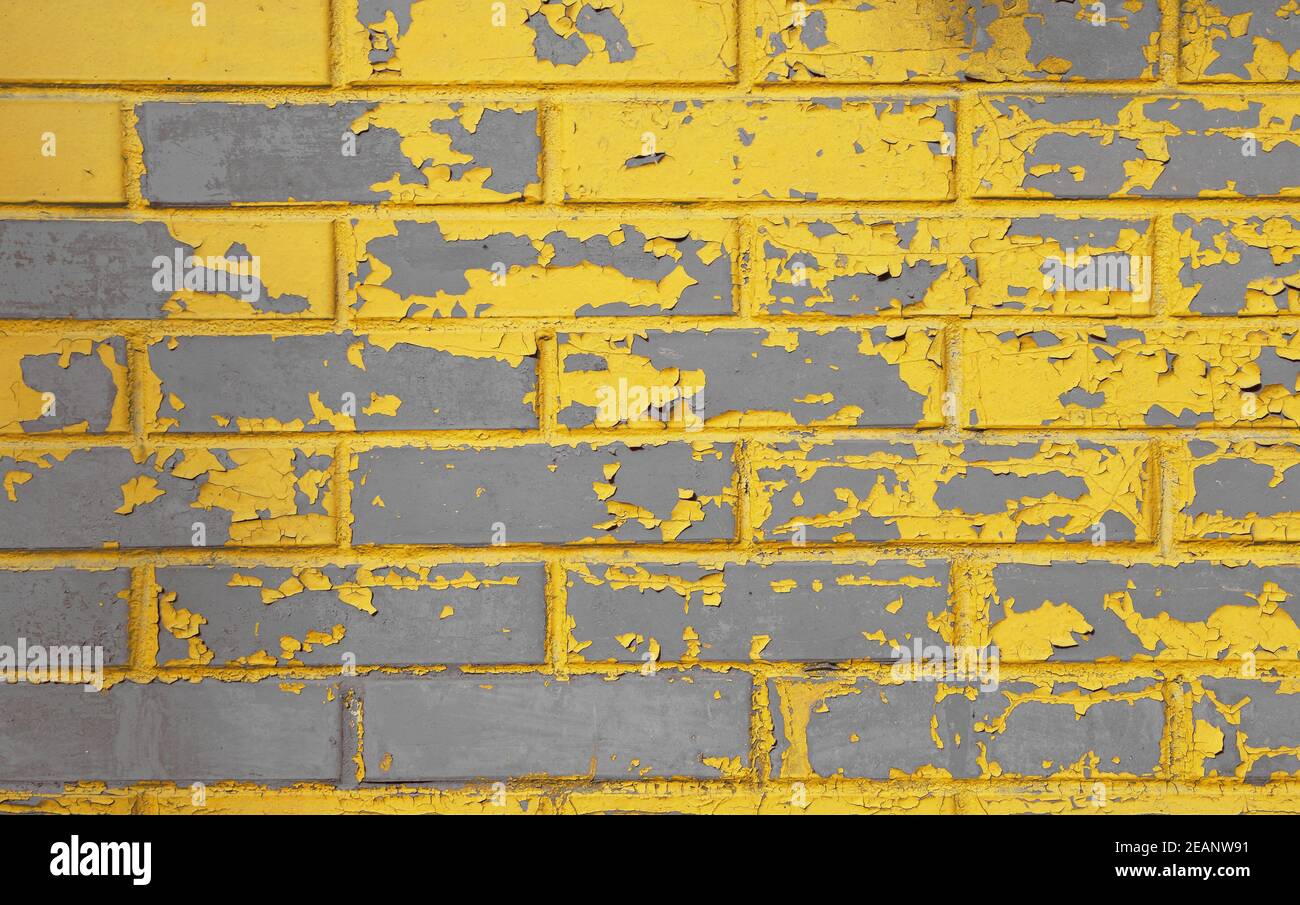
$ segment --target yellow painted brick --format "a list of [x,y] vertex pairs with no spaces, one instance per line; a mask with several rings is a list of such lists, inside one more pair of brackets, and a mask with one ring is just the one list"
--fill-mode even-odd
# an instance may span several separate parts
[[970,329],[964,336],[965,406],[971,426],[1031,428],[1048,426],[1101,428],[1294,425],[1300,422],[1300,400],[1296,387],[1300,366],[1300,339],[1295,332],[1236,329],[1149,329],[1109,326],[1083,330],[1034,330],[1025,328],[996,332]]
[[782,329],[714,329],[674,332],[646,331],[636,334],[561,334],[559,352],[559,420],[568,427],[667,429],[864,426],[895,427],[937,426],[943,423],[941,395],[944,387],[940,337],[930,330],[901,328],[793,330]]
[[1178,449],[1171,462],[1177,493],[1173,502],[1175,536],[1187,540],[1224,540],[1262,542],[1292,542],[1300,540],[1300,496],[1295,489],[1300,481],[1300,447],[1291,443],[1194,440]]
[[1073,93],[1049,95],[982,95],[974,109],[972,161],[978,198],[1286,198],[1300,196],[1300,98],[1292,94],[1167,96],[1114,93]]
[[348,0],[343,66],[348,83],[463,84],[608,82],[629,83],[714,83],[734,80],[736,64],[734,0],[567,0],[510,0],[491,4],[476,0],[415,0],[399,13],[396,5],[358,10],[358,0]]
[[1145,444],[1127,441],[1118,443],[1038,441],[1015,443],[890,443],[886,441],[843,440],[827,443],[801,440],[753,446],[750,491],[757,540],[788,544],[941,541],[981,542],[1144,541],[1151,539],[1148,488],[1149,454]]
[[204,4],[161,0],[59,0],[49,3],[6,2],[0,5],[0,33],[13,36],[0,60],[0,80],[8,82],[239,84],[326,84],[329,79],[329,3],[324,0],[218,0]]
[[116,204],[125,201],[120,108],[116,103],[96,101],[4,99],[0,101],[0,121],[6,125],[6,140],[0,148],[0,202],[80,202],[98,204]]
[[1153,232],[1149,221],[1089,218],[1052,215],[1005,218],[970,218],[866,219],[856,215],[850,217],[766,220],[758,223],[753,259],[761,268],[757,304],[764,313],[824,315],[1047,314],[1109,316],[1147,314],[1150,307]]
[[1293,0],[1182,0],[1180,80],[1190,82],[1293,82],[1300,78],[1300,33],[1294,23],[1300,11]]
[[951,101],[753,101],[707,100],[703,101],[574,103],[563,106],[560,133],[560,177],[567,198],[577,201],[946,199],[953,192],[953,121]]
[[352,264],[351,304],[360,317],[409,319],[596,316],[721,315],[732,314],[737,252],[735,223],[709,219],[689,222],[660,218],[576,218],[414,221],[366,220],[350,224]]
[[759,65],[757,82],[808,81],[836,83],[1002,81],[1109,79],[1153,79],[1159,58],[1159,0],[1129,0],[1096,17],[1092,4],[1055,2],[1051,0],[973,0],[967,3],[919,3],[914,0],[826,0],[808,4],[797,0],[745,0],[756,7]]

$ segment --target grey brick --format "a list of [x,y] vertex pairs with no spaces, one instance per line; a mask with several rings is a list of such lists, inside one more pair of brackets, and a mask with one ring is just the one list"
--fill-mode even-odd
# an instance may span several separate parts
[[1300,503],[1300,445],[1285,443],[1232,443],[1220,441],[1192,441],[1183,452],[1179,470],[1188,477],[1180,480],[1176,511],[1175,531],[1179,538],[1205,540],[1295,541],[1293,525]]
[[[237,297],[247,304],[247,316],[322,316],[332,309],[326,280],[330,271],[330,225],[325,222],[264,222],[241,226],[241,243],[221,243],[204,235],[211,227],[229,228],[230,224],[149,222],[93,220],[0,220],[0,318],[145,319],[193,315],[183,293],[186,276],[197,294],[216,299]],[[276,280],[286,279],[285,273],[314,272],[315,280],[273,289],[262,282],[261,275],[282,263],[278,256],[280,246],[268,241],[290,234],[296,243],[294,266],[277,270]],[[233,283],[227,273],[207,267],[207,258],[258,259],[258,271],[241,284]],[[175,263],[178,253],[182,259],[179,282]],[[179,239],[177,233],[185,234],[191,241]],[[317,266],[305,268],[304,259]]]
[[1061,94],[1038,96],[991,96],[983,99],[974,132],[975,173],[980,182],[976,194],[981,197],[1044,197],[1088,199],[1115,197],[1197,198],[1209,195],[1282,198],[1300,195],[1300,126],[1284,104],[1280,105],[1269,95],[1235,95],[1203,99],[1105,94]]
[[[924,768],[938,768],[959,779],[990,775],[1089,777],[1122,773],[1150,776],[1159,767],[1164,719],[1158,684],[1146,678],[1094,691],[1064,682],[1039,687],[1028,683],[1001,684],[997,661],[984,661],[982,671],[934,676],[942,681],[909,680],[898,684],[879,684],[867,679],[776,680],[770,684],[770,703],[777,743],[771,755],[773,774],[785,778],[846,776],[854,778],[889,779],[894,770],[908,775]],[[1077,699],[1091,695],[1083,715],[1076,718]],[[981,770],[980,754],[985,753],[989,769]]]
[[1103,524],[1109,541],[1148,538],[1144,479],[1147,451],[1144,445],[1122,442],[1104,444],[1083,440],[1066,448],[1053,440],[1010,443],[892,443],[885,441],[840,440],[833,443],[802,441],[753,446],[755,524],[759,539],[782,543],[821,542],[913,540],[1002,542],[1081,541],[1094,537],[1094,525]]
[[[977,750],[971,739],[972,703],[964,694],[947,692],[946,687],[932,681],[907,681],[900,684],[880,684],[864,678],[837,680],[778,680],[769,682],[769,701],[777,743],[771,754],[772,775],[793,780],[810,776],[889,779],[893,770],[909,774],[928,766],[946,771],[954,778],[978,777]],[[797,735],[800,724],[806,727],[803,738]],[[788,723],[785,714],[789,713],[796,722]],[[806,753],[806,762],[797,754]]]
[[[1289,0],[1213,0],[1213,2],[1184,3],[1181,56],[1184,81],[1252,81],[1292,82],[1300,79],[1300,66],[1296,55],[1300,48],[1300,23]],[[1275,70],[1272,64],[1265,67],[1257,65],[1270,58],[1280,58],[1290,63]]]
[[1045,776],[1061,774],[1088,778],[1114,774],[1153,775],[1161,766],[1161,740],[1164,729],[1164,707],[1158,683],[1149,679],[1139,679],[1098,691],[1060,681],[1043,689],[1025,682],[1003,684],[994,692],[975,696],[975,739],[986,748],[989,765],[996,764],[1004,775]]
[[[1239,657],[1247,653],[1264,658],[1296,659],[1299,652],[1290,644],[1278,650],[1265,649],[1260,638],[1234,633],[1229,620],[1219,621],[1228,613],[1259,613],[1261,605],[1276,608],[1276,617],[1300,621],[1300,569],[1282,566],[1227,565],[1201,561],[1176,565],[1122,564],[1091,561],[1081,563],[1055,562],[1045,565],[1002,563],[992,569],[992,594],[986,599],[995,644],[1000,624],[1013,614],[1022,616],[1045,607],[1070,607],[1072,630],[1063,637],[1044,631],[1031,651],[1021,651],[1019,659],[1085,662],[1109,658],[1128,660],[1161,656],[1184,659]],[[1171,648],[1166,640],[1205,639]],[[1003,661],[1014,658],[1012,651],[1001,650]],[[1186,625],[1201,631],[1185,632]]]
[[[351,287],[353,306],[361,317],[442,318],[530,316],[727,315],[733,308],[734,223],[597,219],[559,220],[354,222],[354,252],[357,263]],[[600,280],[584,279],[593,268],[601,268]],[[580,281],[584,289],[578,296],[572,290]]]
[[1173,309],[1178,314],[1219,315],[1294,313],[1300,309],[1300,259],[1294,252],[1300,242],[1300,220],[1290,217],[1195,218],[1177,213],[1172,219],[1180,265],[1177,278],[1182,291],[1175,293]]
[[149,347],[150,366],[160,382],[161,398],[156,399],[155,423],[174,432],[242,432],[264,430],[384,430],[526,428],[538,425],[531,399],[536,390],[536,358],[531,356],[502,357],[459,351],[456,335],[376,333],[361,335],[348,332],[336,335],[277,337],[265,336],[188,336],[164,340]]
[[[560,422],[569,427],[630,425],[643,427],[648,419],[683,426],[718,423],[731,424],[738,416],[748,423],[806,425],[828,420],[852,426],[909,427],[940,423],[938,400],[944,386],[936,331],[918,329],[902,331],[879,327],[866,330],[841,329],[826,332],[725,329],[671,333],[650,330],[624,336],[576,334],[560,335]],[[616,376],[623,361],[660,371],[662,379],[644,386]],[[593,372],[609,372],[608,383],[593,378]]]
[[[1150,220],[1099,218],[1050,215],[1004,218],[964,218],[866,219],[857,215],[802,218],[773,218],[757,222],[754,254],[761,289],[757,303],[762,313],[845,317],[878,315],[995,314],[1022,316],[1039,313],[1106,316],[1147,313],[1151,286],[1141,264],[1150,260],[1154,234]],[[1098,289],[1080,289],[1098,283]]]
[[104,665],[120,665],[127,662],[127,629],[131,571],[125,568],[92,571],[67,568],[48,570],[0,571],[0,643],[14,648],[22,638],[28,646],[37,645],[47,649],[56,646],[101,647]]
[[[453,104],[387,104],[364,101],[349,101],[330,104],[265,104],[144,102],[136,107],[145,167],[141,190],[150,204],[197,205],[268,202],[318,202],[377,203],[390,200],[446,203],[464,201],[509,201],[537,195],[540,142],[536,108]],[[446,136],[450,148],[430,159],[411,160],[402,149],[402,141],[430,135]],[[406,133],[389,122],[398,119],[420,124]],[[396,180],[401,186],[378,187]],[[354,140],[355,155],[346,154]]]
[[124,681],[100,693],[88,693],[76,685],[0,685],[0,783],[30,783],[90,781],[122,782],[156,780],[180,782],[238,780],[263,782],[338,781],[341,769],[341,704],[336,691],[331,701],[328,683],[306,682],[298,694],[282,688],[278,679],[255,682],[214,682],[136,685]]
[[[1193,718],[1223,732],[1223,742],[1218,754],[1207,755],[1203,752],[1202,770],[1207,775],[1231,776],[1242,775],[1251,783],[1267,782],[1274,773],[1300,774],[1300,756],[1296,752],[1300,745],[1300,695],[1287,680],[1264,680],[1229,678],[1204,678],[1199,681],[1200,688],[1193,693]],[[1249,762],[1242,759],[1243,748],[1249,754]]]
[[123,338],[93,339],[68,336],[60,338],[43,335],[30,337],[16,336],[0,347],[0,366],[11,372],[16,370],[20,379],[6,392],[9,397],[0,416],[0,428],[6,432],[31,434],[52,432],[121,433],[129,431],[126,342]]
[[1104,24],[1092,22],[1093,7],[1086,3],[1055,0],[983,0],[930,7],[906,4],[900,7],[847,0],[811,4],[802,20],[792,17],[789,8],[777,2],[760,3],[755,42],[759,53],[757,81],[765,83],[811,80],[823,83],[889,82],[1142,80],[1151,78],[1158,70],[1158,62],[1147,58],[1160,33],[1159,0],[1133,0],[1111,10]]
[[[432,567],[264,567],[184,566],[161,569],[156,572],[161,601],[204,618],[195,635],[159,626],[159,662],[205,660],[213,665],[259,663],[337,666],[350,654],[354,665],[487,664],[544,662],[546,647],[545,568],[540,564],[514,564],[490,567],[473,564],[449,564]],[[201,642],[203,655],[192,658],[194,638]]]
[[364,681],[364,759],[367,782],[444,781],[481,778],[498,779],[537,774],[591,778],[597,780],[654,777],[706,778],[719,776],[722,767],[704,762],[716,758],[748,760],[751,686],[747,676],[703,674],[669,677],[661,673],[654,676],[626,675],[612,681],[600,676],[577,676],[563,682],[547,677],[519,675],[441,675],[413,681],[376,679]]
[[415,448],[375,448],[354,455],[352,481],[353,541],[358,544],[430,543],[481,546],[497,543],[661,542],[722,540],[734,537],[732,444],[683,443],[638,447],[613,444],[596,448],[530,445],[514,448],[434,450]]
[[844,565],[818,562],[732,563],[717,567],[650,563],[577,566],[568,572],[566,613],[577,622],[571,633],[584,660],[640,662],[654,641],[660,648],[659,661],[680,661],[698,640],[698,660],[748,662],[753,650],[764,661],[802,661],[891,660],[900,655],[893,648],[944,644],[942,636],[929,625],[950,626],[947,561],[918,562],[887,561],[869,565]]
[[195,546],[195,523],[202,524],[207,546],[334,543],[333,499],[330,487],[332,456],[291,449],[161,450],[141,455],[138,463],[130,450],[101,447],[77,450],[36,450],[0,453],[0,468],[11,494],[0,496],[0,549],[99,549],[111,544],[131,549]]

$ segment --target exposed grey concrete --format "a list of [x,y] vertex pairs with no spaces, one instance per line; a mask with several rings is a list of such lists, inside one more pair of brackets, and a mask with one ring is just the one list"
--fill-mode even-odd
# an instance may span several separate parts
[[[1097,94],[990,98],[991,106],[1009,116],[1018,110],[1041,125],[1054,124],[1064,128],[1040,133],[1031,152],[1024,154],[1022,187],[1060,198],[1105,198],[1123,193],[1127,197],[1196,198],[1208,191],[1231,189],[1245,197],[1281,197],[1300,186],[1300,133],[1294,123],[1268,122],[1260,102],[1249,102],[1242,111],[1207,108],[1203,102],[1187,98],[1152,98],[1141,104],[1141,121],[1177,130],[1165,136],[1168,156],[1151,187],[1123,188],[1130,177],[1125,165],[1147,159],[1137,138],[1157,132],[1155,128],[1126,132],[1119,122],[1120,113],[1134,98],[1126,95]],[[982,133],[975,142],[1012,142],[1014,136]],[[1115,129],[1096,136],[1081,130],[1095,129],[1094,120]],[[1253,155],[1246,152],[1245,136],[1254,134],[1258,144]],[[1032,175],[1033,168],[1057,164],[1058,170]],[[1077,181],[1070,169],[1083,169],[1083,178]],[[1277,141],[1262,142],[1264,132]]]
[[[827,542],[848,532],[858,541],[888,541],[901,537],[893,513],[876,515],[869,505],[846,515],[841,524],[819,525],[811,523],[819,515],[847,512],[845,492],[860,502],[868,499],[876,487],[901,500],[914,492],[909,476],[888,464],[870,467],[855,459],[883,452],[902,457],[906,466],[918,457],[915,445],[878,441],[843,440],[813,446],[807,453],[807,461],[823,463],[814,473],[801,478],[793,465],[759,466],[757,476],[761,483],[773,482],[770,515],[758,526],[771,540],[791,541],[790,524],[801,524],[806,542]],[[1031,504],[1023,501],[1052,495],[1082,502],[1087,490],[1078,479],[1060,470],[1025,476],[1001,472],[995,465],[1035,458],[1038,443],[1024,443],[1014,446],[966,443],[962,460],[971,465],[963,474],[928,473],[937,483],[934,499],[953,517],[1023,511]],[[1119,509],[1099,510],[1090,528],[1065,531],[1065,517],[1044,523],[1021,523],[1016,534],[1017,542],[1087,539],[1093,523],[1105,524],[1109,540],[1133,540],[1137,526]],[[777,451],[800,449],[799,443],[774,444]],[[1115,447],[1093,444],[1106,455],[1115,454]],[[801,495],[804,504],[795,506],[795,494]],[[786,526],[784,533],[772,534],[778,526]]]
[[1220,514],[1233,518],[1256,516],[1272,516],[1294,512],[1300,508],[1300,469],[1293,467],[1285,470],[1280,481],[1274,483],[1275,471],[1271,464],[1251,460],[1243,455],[1239,457],[1229,456],[1206,463],[1193,465],[1193,497],[1180,511],[1188,517]]
[[[1258,43],[1262,41],[1278,42],[1292,59],[1300,48],[1300,20],[1293,11],[1287,16],[1278,14],[1290,6],[1288,0],[1214,0],[1212,7],[1218,15],[1232,20],[1232,28],[1210,24],[1213,36],[1210,43],[1214,56],[1204,71],[1205,76],[1234,76],[1243,80],[1257,81],[1246,66],[1256,55]],[[1294,81],[1300,78],[1300,71],[1293,62],[1283,81]]]
[[[1173,218],[1174,229],[1187,235],[1198,249],[1222,251],[1229,257],[1213,263],[1194,260],[1191,255],[1184,255],[1178,274],[1180,284],[1188,288],[1200,286],[1190,304],[1191,311],[1204,315],[1232,315],[1241,313],[1245,307],[1246,296],[1252,282],[1295,280],[1300,273],[1300,260],[1278,262],[1274,260],[1272,243],[1261,233],[1267,218],[1249,217],[1236,222],[1222,219],[1196,218],[1177,213]],[[1273,291],[1278,313],[1289,313],[1290,309],[1286,302],[1288,287],[1283,283]],[[1253,230],[1259,241],[1248,243],[1232,233],[1232,229],[1238,222]],[[1293,230],[1300,230],[1300,221],[1290,217],[1278,217]],[[1271,291],[1261,286],[1252,290],[1255,296]]]

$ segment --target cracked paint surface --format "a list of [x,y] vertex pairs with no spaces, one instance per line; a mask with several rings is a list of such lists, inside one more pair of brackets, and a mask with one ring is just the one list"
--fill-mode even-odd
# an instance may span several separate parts
[[206,206],[232,204],[332,202],[371,203],[383,201],[440,203],[531,200],[538,198],[540,141],[535,106],[342,101],[328,104],[259,104],[145,102],[136,107],[137,129],[143,148],[142,194],[151,205]]
[[1245,658],[1295,660],[1300,654],[1300,599],[1300,572],[1291,567],[1197,561],[1169,564],[1054,561],[1045,565],[1003,563],[979,569],[972,583],[973,593],[987,623],[981,643],[997,644],[1002,661],[1056,661],[1085,663],[1104,660],[1241,660]]
[[1175,512],[1175,530],[1178,537],[1190,539],[1233,539],[1251,541],[1285,541],[1300,537],[1300,470],[1293,471],[1300,462],[1300,447],[1292,443],[1243,442],[1237,443],[1197,440],[1187,444],[1172,463],[1179,491]]
[[1110,14],[1097,17],[1088,3],[1053,0],[983,0],[962,4],[929,3],[922,0],[887,0],[868,4],[855,0],[812,0],[803,4],[785,0],[757,0],[758,22],[756,36],[762,57],[757,81],[894,82],[1004,81],[1148,80],[1158,76],[1159,6],[1155,0],[1136,0],[1116,5]]
[[1300,690],[1295,678],[1262,678],[1258,680],[1209,677],[1191,681],[1189,690],[1193,701],[1194,738],[1193,751],[1202,775],[1235,777],[1253,783],[1294,776],[1300,771]]
[[161,449],[139,452],[119,448],[96,447],[83,449],[10,450],[0,454],[5,494],[0,499],[0,548],[94,549],[187,547],[194,545],[196,523],[202,525],[205,545],[258,546],[330,543],[335,535],[331,456],[292,449]]
[[733,226],[720,222],[631,222],[587,218],[544,221],[362,221],[352,224],[355,262],[350,275],[352,306],[360,317],[413,319],[463,318],[672,315],[724,315],[732,313],[736,245]]
[[0,382],[8,388],[0,397],[0,432],[15,434],[50,433],[122,433],[129,430],[125,342],[119,338],[100,340],[44,335],[35,337],[0,337]]
[[1116,325],[1083,330],[1008,330],[997,333],[969,330],[964,338],[969,378],[966,405],[972,427],[1170,427],[1295,425],[1300,414],[1296,395],[1300,364],[1300,345],[1294,331],[1207,329],[1144,330]]
[[290,568],[170,567],[157,572],[159,664],[168,667],[205,665],[246,667],[300,665],[335,665],[349,655],[357,666],[456,663],[541,663],[544,657],[546,619],[543,568],[538,564],[492,567],[469,564],[450,564],[436,567],[296,567]]
[[803,563],[580,564],[569,571],[566,583],[566,610],[570,623],[570,659],[591,662],[726,662],[892,660],[898,656],[894,648],[941,644],[953,637],[953,615],[947,607],[948,564],[940,561],[887,561],[868,566]]
[[1300,310],[1297,2],[1289,0],[977,0],[964,4],[895,0],[292,0],[201,5],[65,0],[57,17],[12,3],[0,16],[25,42],[0,61],[7,138],[0,146],[0,422],[0,672],[14,643],[103,647],[103,690],[89,695],[72,680],[0,682],[0,813],[1300,813],[1299,477]]
[[771,683],[776,744],[770,752],[773,774],[785,778],[833,777],[930,780],[1005,776],[1080,777],[1152,775],[1162,765],[1163,704],[1157,682],[1140,679],[1112,686],[1049,681],[1002,683],[996,690],[981,691],[979,686],[916,681],[888,682],[849,678],[825,680],[775,680]]
[[830,426],[835,425],[933,426],[941,423],[942,371],[937,337],[932,331],[882,328],[867,331],[721,330],[676,333],[650,332],[637,335],[560,334],[559,422],[566,427],[648,426],[665,428]]
[[1300,79],[1300,9],[1293,0],[1184,0],[1182,10],[1181,54],[1182,76],[1185,80],[1207,82],[1286,82]]
[[979,198],[1175,198],[1296,197],[1300,192],[1300,100],[1285,95],[1173,97],[1072,94],[1049,96],[981,96],[975,115],[973,158]]
[[807,441],[755,446],[752,455],[755,478],[750,487],[757,539],[789,544],[803,536],[810,543],[946,540],[990,542],[1083,541],[1103,526],[1110,541],[1149,539],[1147,447],[1139,443],[1054,442],[988,443],[897,443],[853,440],[826,446]]
[[733,4],[694,0],[509,0],[492,9],[470,0],[351,0],[343,63],[344,75],[350,83],[461,84],[604,82],[722,82],[733,80],[736,67],[735,13]]
[[[565,105],[561,119],[560,178],[567,199],[578,201],[729,200],[943,199],[950,197],[953,184],[954,113],[950,101],[823,99],[819,101],[738,101],[721,99],[668,102],[596,102]],[[795,146],[790,142],[792,134],[805,137]]]
[[[1103,316],[1147,314],[1151,295],[1150,275],[1144,277],[1140,262],[1151,257],[1153,238],[1150,221],[1086,218],[1046,215],[1040,217],[884,220],[858,216],[818,219],[783,218],[759,222],[755,255],[764,278],[758,305],[766,314],[881,315],[1061,314]],[[1090,273],[1100,273],[1104,279],[1084,280]]]
[[1210,218],[1177,214],[1172,218],[1179,262],[1178,283],[1172,300],[1176,313],[1194,315],[1250,315],[1291,314],[1300,311],[1300,221],[1287,216],[1269,217]]

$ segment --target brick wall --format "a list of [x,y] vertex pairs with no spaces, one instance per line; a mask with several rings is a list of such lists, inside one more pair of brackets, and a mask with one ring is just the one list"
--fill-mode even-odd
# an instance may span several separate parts
[[1300,316],[1300,8],[1277,0],[1138,0],[1105,4],[926,0],[414,0],[2,1],[0,30],[18,36],[0,60],[0,364],[11,390],[0,395],[0,662],[82,645],[102,656],[103,690],[87,694],[63,671],[0,688],[0,809],[179,811],[1300,811]]

